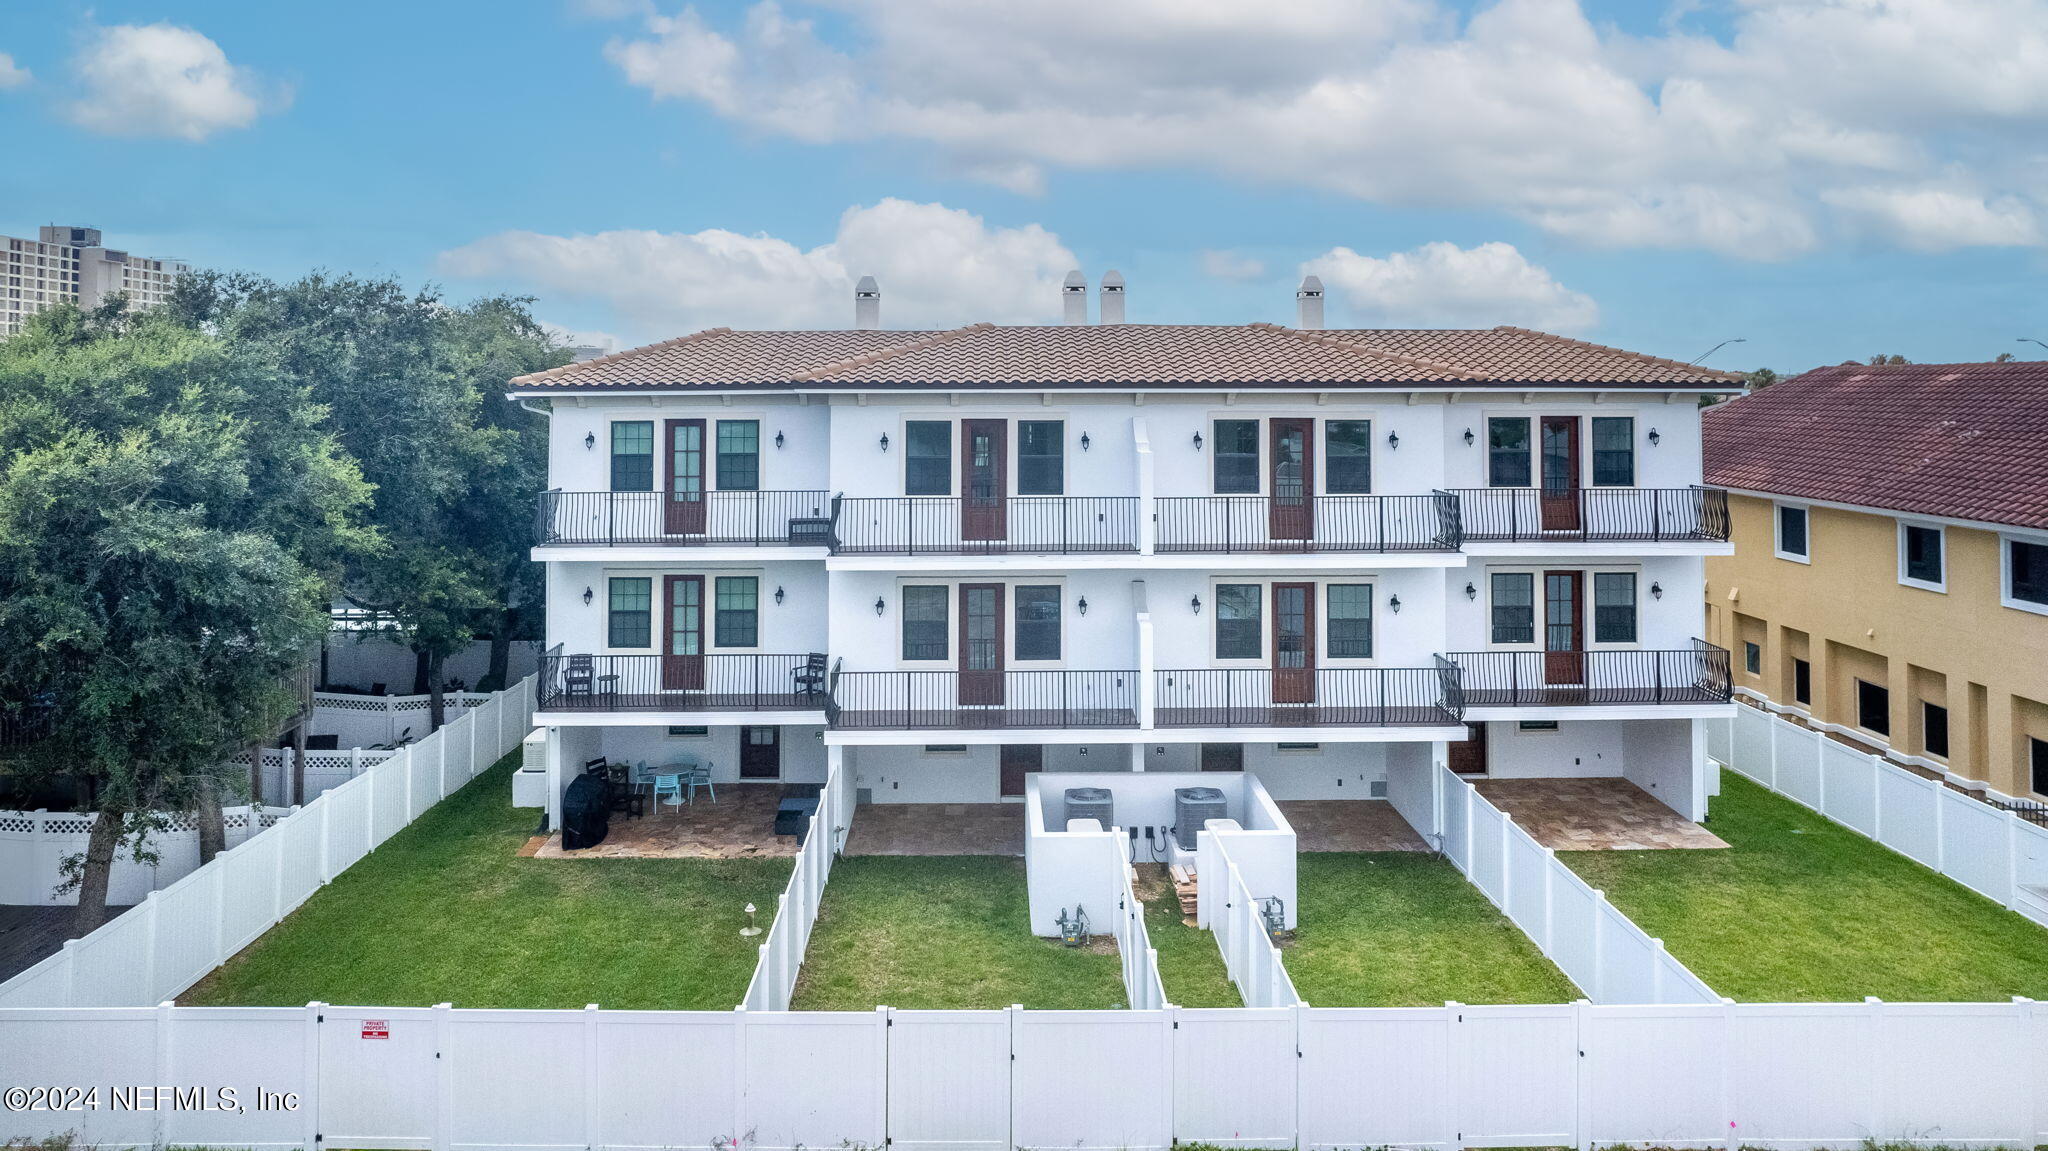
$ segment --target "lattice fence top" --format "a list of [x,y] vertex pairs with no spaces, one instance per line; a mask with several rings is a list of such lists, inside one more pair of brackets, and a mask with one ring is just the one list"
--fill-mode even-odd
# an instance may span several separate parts
[[30,814],[15,812],[0,813],[0,832],[25,833],[34,831],[36,827],[35,817]]

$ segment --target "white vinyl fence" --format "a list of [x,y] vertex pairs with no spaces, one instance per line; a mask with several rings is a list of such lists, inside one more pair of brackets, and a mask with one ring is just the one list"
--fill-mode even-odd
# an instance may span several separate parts
[[1201,916],[1211,931],[1225,961],[1227,972],[1247,1008],[1292,1007],[1302,1002],[1268,933],[1261,903],[1246,882],[1243,874],[1228,852],[1229,835],[1205,830],[1198,834],[1199,898],[1204,906]]
[[[366,695],[336,692],[314,692],[314,714],[308,728],[310,735],[335,735],[341,748],[367,748],[426,736],[432,698],[427,695]],[[493,697],[485,694],[468,692],[448,692],[444,694],[444,719],[449,722]]]
[[[98,1105],[50,1112],[47,1095],[22,1095],[0,1114],[0,1138],[34,1138],[68,1130],[97,1147],[410,1148],[446,1151],[714,1148],[783,1151],[804,1147],[1164,1150],[1175,1142],[1281,1148],[1568,1146],[1776,1147],[1791,1151],[1915,1140],[1968,1148],[2048,1143],[2048,1004],[2010,1003],[1595,1006],[1591,1004],[1370,1009],[1171,1009],[1152,1011],[877,1011],[836,1013],[460,1010],[447,1007],[124,1008],[0,1010],[0,1085],[96,1088]],[[235,1110],[115,1107],[112,1093],[133,1084],[234,1093]]]
[[[36,811],[30,812],[0,812],[0,905],[76,905],[77,891],[60,892],[63,859],[85,853],[95,813]],[[167,829],[149,834],[148,845],[156,857],[154,863],[137,863],[132,855],[133,839],[124,839],[116,855],[109,883],[108,903],[125,906],[142,901],[149,892],[168,886],[199,867],[199,839],[195,815],[171,812]],[[291,808],[234,806],[222,809],[226,847],[233,848],[291,813]]]
[[759,950],[758,963],[740,1007],[745,1011],[787,1011],[834,860],[842,849],[854,815],[853,773],[844,767],[839,748],[828,749],[828,774],[784,892],[778,896],[773,922]]
[[1144,919],[1145,907],[1136,896],[1131,883],[1130,841],[1125,835],[1110,835],[1114,848],[1118,901],[1111,927],[1118,947],[1127,1007],[1138,1010],[1152,1010],[1168,1007],[1168,1001],[1159,970],[1157,953],[1150,943],[1148,929]]
[[[2042,925],[2048,926],[2048,827],[2037,826],[2016,815],[1756,707],[1741,706],[1732,720],[1707,720],[1708,756],[1734,771],[1952,879]],[[1987,790],[1988,798],[2012,804],[2011,797]]]
[[306,805],[265,832],[224,853],[81,939],[69,940],[61,951],[0,985],[0,1007],[101,1007],[153,1005],[176,995],[251,942],[316,891],[436,803],[515,748],[531,728],[534,683],[531,676],[432,735]]
[[1462,778],[1436,763],[1438,814],[1442,853],[1596,1004],[1712,1004],[1721,999],[1697,976],[1666,951],[1662,941],[1649,936],[1555,856]]
[[[262,748],[261,794],[264,798],[293,800],[304,803],[360,774],[370,766],[396,754],[396,749],[356,748],[310,751],[305,756],[305,796],[297,797],[292,794],[296,753],[292,748]],[[229,761],[246,767],[250,759],[246,752]]]

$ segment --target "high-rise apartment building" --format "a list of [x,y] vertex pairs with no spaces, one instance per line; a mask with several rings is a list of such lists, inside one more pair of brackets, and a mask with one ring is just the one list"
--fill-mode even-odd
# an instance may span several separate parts
[[111,293],[126,292],[131,309],[151,307],[166,301],[177,276],[189,269],[182,261],[142,257],[104,246],[100,229],[76,226],[44,225],[35,239],[0,236],[0,277],[0,336],[13,335],[34,314],[63,301],[75,302],[86,308],[98,307]]

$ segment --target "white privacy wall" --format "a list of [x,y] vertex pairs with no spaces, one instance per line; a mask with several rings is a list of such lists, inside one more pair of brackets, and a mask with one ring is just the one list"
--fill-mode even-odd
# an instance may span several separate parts
[[[0,811],[0,905],[73,906],[78,902],[77,890],[60,890],[64,859],[84,855],[95,813]],[[152,891],[168,886],[199,868],[198,832],[195,817],[186,813],[169,814],[170,827],[150,835],[146,844],[155,857],[154,862],[136,862],[133,837],[123,840],[114,857],[106,902],[123,907],[140,902]],[[235,847],[290,813],[291,808],[234,806],[222,808],[226,847]]]

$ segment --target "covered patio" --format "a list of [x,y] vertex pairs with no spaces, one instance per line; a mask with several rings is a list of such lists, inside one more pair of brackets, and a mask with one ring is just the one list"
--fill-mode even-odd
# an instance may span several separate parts
[[1701,825],[1688,820],[1647,791],[1621,778],[1474,779],[1474,787],[1544,846],[1558,851],[1700,849],[1726,848],[1728,844]]
[[816,795],[817,785],[729,782],[718,784],[716,800],[702,792],[692,802],[676,806],[648,804],[645,815],[630,819],[624,812],[612,812],[605,840],[595,846],[572,851],[563,849],[559,830],[529,844],[531,856],[542,859],[632,858],[701,859],[793,858],[799,847],[796,836],[775,833],[776,810],[785,796]]

